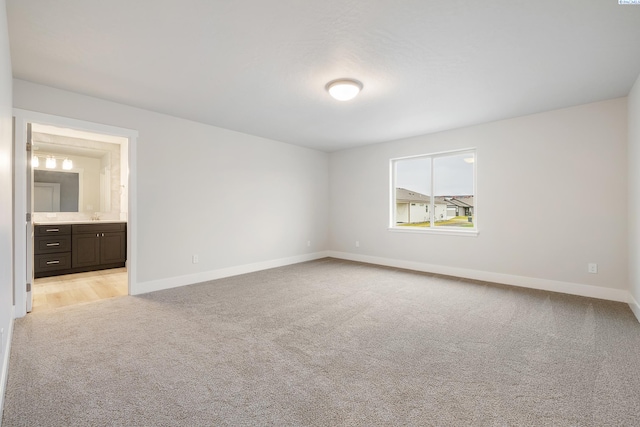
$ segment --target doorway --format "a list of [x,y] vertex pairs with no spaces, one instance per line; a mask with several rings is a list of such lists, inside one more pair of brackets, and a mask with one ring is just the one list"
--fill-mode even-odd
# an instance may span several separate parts
[[[121,172],[128,170],[128,165],[123,163],[128,142],[126,138],[109,135],[81,132],[70,129],[31,123],[31,164],[33,171],[31,183],[33,191],[32,220],[34,227],[34,279],[32,283],[32,311],[37,312],[124,295],[128,293],[126,267],[118,265],[101,265],[99,257],[91,257],[85,265],[75,253],[93,249],[91,243],[101,243],[104,247],[102,240],[115,238],[115,244],[103,249],[114,251],[125,262],[127,256],[123,241],[127,231],[105,237],[102,227],[120,225],[125,231],[127,222],[126,175]],[[72,235],[72,230],[86,228],[86,224],[91,224],[100,234],[81,233]],[[70,267],[77,267],[76,262],[81,265],[80,271],[68,271]],[[46,232],[53,229],[58,230],[50,235]]]
[[[135,189],[135,147],[137,140],[137,131],[23,110],[14,109],[15,125],[15,246],[15,254],[26,254],[15,258],[15,269],[16,273],[15,284],[16,317],[21,317],[33,309],[41,310],[135,293],[136,244]],[[71,249],[65,245],[71,238],[72,228],[79,233],[87,233],[97,227],[108,227],[96,235],[97,263],[92,264],[83,259],[75,265],[71,264]],[[64,235],[43,237],[33,235],[45,229],[57,230]],[[37,192],[44,194],[44,199],[34,203]],[[114,253],[114,242],[119,240],[120,252]],[[34,192],[34,182],[38,182],[39,191]],[[81,256],[91,256],[83,249]],[[108,243],[106,247],[100,244],[101,239]],[[121,253],[126,253],[126,257],[119,259]],[[87,237],[79,234],[73,238]],[[104,254],[99,256],[100,246]]]
[[128,284],[126,267],[109,269],[38,278],[34,278],[32,289],[32,311],[37,313],[64,307],[128,295]]

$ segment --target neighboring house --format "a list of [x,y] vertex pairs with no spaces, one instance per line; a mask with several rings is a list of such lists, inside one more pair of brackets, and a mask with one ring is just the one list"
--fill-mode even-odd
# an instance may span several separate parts
[[[426,195],[410,190],[402,188],[396,188],[396,223],[417,223],[428,222],[431,220],[430,211],[430,196]],[[447,205],[444,201],[440,201],[436,199],[434,201],[435,215],[434,219],[437,221],[447,219]]]
[[457,216],[473,216],[474,206],[474,197],[465,195],[466,196],[439,196],[435,198],[442,203],[446,203],[447,207],[447,220]]

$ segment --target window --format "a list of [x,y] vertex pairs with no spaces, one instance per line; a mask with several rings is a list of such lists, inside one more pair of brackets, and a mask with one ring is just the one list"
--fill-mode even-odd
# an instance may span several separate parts
[[391,160],[391,229],[408,230],[466,232],[476,232],[476,214],[475,179],[476,157],[475,149],[416,156]]

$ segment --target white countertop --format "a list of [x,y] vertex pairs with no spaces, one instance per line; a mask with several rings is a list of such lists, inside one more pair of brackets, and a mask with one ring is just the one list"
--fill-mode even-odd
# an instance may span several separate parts
[[52,221],[34,222],[34,225],[45,225],[49,226],[60,225],[83,224],[95,224],[118,223],[125,223],[128,221],[118,220],[69,220],[67,221]]

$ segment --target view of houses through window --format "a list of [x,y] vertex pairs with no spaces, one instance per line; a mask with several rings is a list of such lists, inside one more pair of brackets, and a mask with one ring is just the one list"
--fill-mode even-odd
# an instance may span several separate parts
[[395,205],[392,209],[392,227],[454,227],[475,228],[474,198],[475,194],[475,149],[453,152],[419,156],[392,160],[391,165],[393,173],[392,192]]

